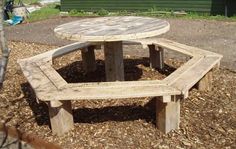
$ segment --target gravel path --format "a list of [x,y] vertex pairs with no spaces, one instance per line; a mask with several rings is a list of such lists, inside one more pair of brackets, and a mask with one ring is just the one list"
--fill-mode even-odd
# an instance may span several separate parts
[[[171,30],[166,34],[163,37],[177,41],[186,44],[202,48],[207,50],[216,52],[224,55],[222,62],[222,66],[232,70],[236,72],[236,39],[236,22],[213,21],[211,20],[196,20],[174,19],[167,19],[171,25]],[[79,19],[83,19],[76,17],[66,17],[62,18],[58,18],[27,24],[22,24],[17,26],[7,27],[6,29],[7,39],[14,41],[20,41],[37,43],[49,45],[53,45],[60,46],[65,45],[72,42],[59,39],[54,36],[53,29],[57,26],[61,24]],[[138,50],[134,52],[132,48],[132,51],[129,50],[125,53],[136,53],[136,55],[147,55],[148,53]]]

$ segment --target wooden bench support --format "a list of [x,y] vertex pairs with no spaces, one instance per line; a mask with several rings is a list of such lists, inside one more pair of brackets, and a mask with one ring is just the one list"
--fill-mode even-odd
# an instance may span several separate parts
[[177,129],[179,128],[180,118],[180,101],[178,100],[165,103],[164,104],[163,100],[164,102],[166,97],[168,99],[172,97],[168,96],[164,96],[162,97],[157,97],[156,102],[156,124],[159,130],[163,132],[163,133],[167,133],[171,131],[172,130]]
[[107,81],[123,81],[124,79],[124,70],[123,57],[123,53],[122,42],[120,41],[116,41],[118,42],[105,42],[104,45],[105,64],[106,77]]
[[82,50],[81,53],[82,53],[83,67],[86,73],[95,71],[96,69],[96,65],[95,54],[94,52],[95,46],[88,46],[87,48]]
[[212,70],[210,71],[197,83],[197,87],[199,91],[211,91],[212,89],[212,81],[213,77],[212,74]]
[[57,101],[62,103],[60,107],[52,107],[52,103],[49,104],[49,112],[51,127],[53,133],[59,136],[60,136],[67,132],[74,127],[73,117],[72,112],[71,101]]
[[159,47],[157,47],[157,50],[155,45],[148,45],[149,49],[150,59],[150,67],[156,69],[163,69],[164,65],[164,52],[163,48]]

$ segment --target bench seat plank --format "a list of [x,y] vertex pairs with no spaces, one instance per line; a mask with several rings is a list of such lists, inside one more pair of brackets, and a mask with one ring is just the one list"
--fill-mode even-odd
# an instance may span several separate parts
[[221,58],[212,56],[210,56],[202,59],[192,67],[191,67],[186,71],[185,71],[175,80],[171,83],[169,84],[174,87],[175,87],[183,92],[183,94],[189,90],[191,88],[208,72],[219,62]]
[[166,85],[160,84],[155,84],[157,85],[135,86],[131,87],[129,86],[103,87],[97,86],[99,87],[82,87],[75,89],[76,88],[69,89],[71,88],[65,89],[55,96],[59,96],[55,99],[57,99],[63,98],[63,100],[71,100],[90,99],[116,99],[131,98],[148,97],[152,97],[168,95],[180,95],[181,93],[180,91],[172,87]]

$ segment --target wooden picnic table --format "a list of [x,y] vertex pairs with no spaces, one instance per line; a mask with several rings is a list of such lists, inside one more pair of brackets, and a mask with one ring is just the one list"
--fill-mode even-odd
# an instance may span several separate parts
[[[105,65],[106,77],[107,81],[117,81],[115,80],[124,81],[123,51],[122,41],[127,40],[132,40],[139,39],[156,36],[160,35],[169,31],[170,24],[167,21],[155,18],[146,17],[124,16],[118,17],[107,17],[91,18],[83,19],[76,21],[64,24],[56,27],[54,31],[57,37],[64,39],[85,42],[92,42],[102,44],[104,44]],[[87,71],[94,71],[96,68],[95,61],[94,46],[92,46],[82,51],[82,55],[84,66]],[[149,50],[155,51],[154,49]]]

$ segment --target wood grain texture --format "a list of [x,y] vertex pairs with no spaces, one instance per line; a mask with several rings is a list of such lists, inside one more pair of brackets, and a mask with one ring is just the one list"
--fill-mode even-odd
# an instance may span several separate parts
[[210,71],[206,74],[204,76],[197,84],[197,87],[199,91],[211,91],[212,90],[212,86],[213,76],[212,77],[213,73],[212,75],[212,70]]
[[81,51],[82,55],[82,57],[83,67],[86,73],[92,72],[96,70],[96,65],[95,54],[94,52],[95,46],[90,46],[86,48]]
[[143,38],[156,36],[165,33],[169,30],[170,26],[167,21],[154,18],[146,17],[124,16],[118,17],[105,17],[91,18],[83,19],[76,21],[64,24],[59,26],[54,29],[56,36],[63,39],[79,41],[98,41],[102,42],[107,41],[118,41]]
[[195,47],[190,46],[183,44],[170,40],[162,38],[146,38],[144,39],[140,39],[134,40],[124,41],[125,44],[140,44],[144,45],[144,48],[147,45],[152,45],[152,44],[163,48],[164,49],[176,51],[190,56],[214,56],[223,58],[221,57],[223,56],[217,53],[212,52]]
[[[46,101],[50,101],[49,109],[52,128],[53,132],[60,135],[73,128],[73,118],[71,112],[71,105],[70,100],[80,100],[117,99],[147,97],[161,97],[156,100],[157,125],[159,129],[165,133],[167,133],[173,129],[177,129],[179,126],[180,105],[178,95],[186,97],[188,96],[189,89],[202,79],[205,88],[208,84],[209,79],[210,80],[206,74],[218,64],[222,57],[221,55],[181,44],[171,41],[162,39],[158,40],[149,40],[135,41],[135,43],[157,46],[161,48],[174,50],[192,56],[192,59],[179,68],[173,73],[162,81],[155,80],[151,81],[129,81],[115,82],[87,83],[69,84],[61,78],[61,76],[52,68],[51,64],[52,58],[62,55],[77,49],[74,48],[85,48],[93,44],[87,43],[78,43],[47,52],[34,57],[18,61],[27,79],[35,91],[37,97],[41,100]],[[106,42],[104,43],[106,63],[106,69],[110,81],[123,80],[124,76],[121,72],[123,72],[123,60],[122,41],[117,41],[115,42]],[[151,60],[153,64],[156,68],[158,61],[160,65],[161,58],[157,61]],[[207,81],[203,80],[207,77]],[[174,100],[171,98],[176,97]],[[154,46],[153,50],[156,50]],[[158,56],[158,54],[152,54]]]
[[124,72],[123,55],[123,48],[122,43],[121,41],[117,41],[115,42],[105,42],[104,45],[105,64],[106,80],[109,81],[124,81]]
[[161,100],[165,100],[166,97],[168,99],[172,97],[168,96],[163,96],[161,97],[157,97],[156,100],[156,123],[159,130],[165,133],[167,133],[171,131],[179,128],[180,118],[180,100],[173,101],[171,102],[165,103]]
[[71,101],[59,101],[63,104],[59,107],[51,107],[53,106],[49,105],[49,112],[51,127],[53,133],[59,136],[60,136],[72,129],[74,126],[73,117],[72,112]]
[[160,69],[160,70],[164,68],[164,52],[163,48],[155,46],[156,45],[150,45],[148,46],[149,48],[149,53],[150,63],[150,67],[156,69]]
[[183,94],[193,87],[200,79],[216,65],[220,60],[220,58],[218,57],[210,57],[212,56],[201,59],[198,63],[197,63],[193,65],[193,66],[188,69],[178,77],[178,79],[172,82],[171,85],[172,86],[182,91],[183,93]]

